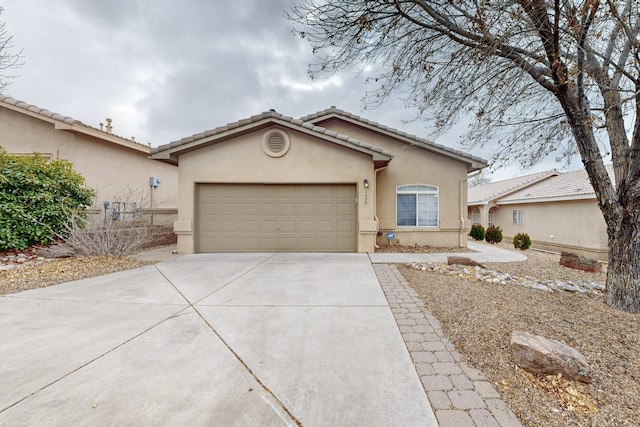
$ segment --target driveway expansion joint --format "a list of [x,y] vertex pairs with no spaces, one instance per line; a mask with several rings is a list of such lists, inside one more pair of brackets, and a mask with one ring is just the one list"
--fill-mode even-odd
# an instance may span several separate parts
[[467,365],[453,345],[444,335],[439,321],[426,310],[421,299],[394,265],[386,264],[372,264],[381,286],[429,400],[441,427],[456,427],[461,425],[482,426],[491,425],[505,427],[520,427],[521,423],[500,397],[496,389],[480,371]]
[[[164,273],[154,264],[154,266],[157,270],[173,288],[177,291],[190,307],[228,350],[262,388],[264,393],[268,396],[272,407],[285,422],[290,421],[301,427],[302,423],[299,420],[285,405],[276,395],[257,375],[241,357],[222,336],[218,330],[213,326],[197,308],[196,304],[204,299],[204,297],[193,303],[192,303]],[[210,295],[227,286],[273,257],[271,257],[266,260],[261,262],[230,280]],[[289,420],[284,419],[283,416],[289,417]],[[285,414],[280,413],[283,411]]]

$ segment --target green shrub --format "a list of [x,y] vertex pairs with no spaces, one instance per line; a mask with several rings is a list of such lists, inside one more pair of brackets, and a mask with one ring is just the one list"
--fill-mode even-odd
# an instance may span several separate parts
[[531,245],[531,240],[528,234],[524,233],[518,233],[513,239],[513,244],[516,249],[525,250],[529,249]]
[[501,228],[498,226],[490,225],[486,230],[485,236],[485,240],[489,243],[497,243],[501,242],[503,237]]
[[86,187],[84,178],[74,170],[72,164],[65,160],[56,160],[48,161],[39,155],[27,156],[11,156],[0,146],[0,250],[15,249],[23,249],[38,243],[43,244],[51,243],[55,238],[56,234],[63,230],[66,222],[72,213],[81,210],[90,205],[93,197],[93,191]]
[[484,240],[485,236],[485,231],[484,227],[480,224],[475,224],[471,226],[470,235],[474,240],[479,241]]

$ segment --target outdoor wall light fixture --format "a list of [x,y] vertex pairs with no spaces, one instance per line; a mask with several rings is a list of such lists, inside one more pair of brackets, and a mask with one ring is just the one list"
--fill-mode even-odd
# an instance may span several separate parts
[[364,186],[365,190],[367,188],[369,188],[369,181],[366,179],[364,179]]

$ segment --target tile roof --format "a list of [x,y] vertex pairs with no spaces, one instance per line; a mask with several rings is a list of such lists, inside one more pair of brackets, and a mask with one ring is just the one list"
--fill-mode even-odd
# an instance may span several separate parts
[[[562,173],[554,170],[532,174],[492,183],[468,188],[468,205],[484,204],[493,200],[498,204],[508,204],[558,200],[595,198],[594,190],[591,185],[586,170],[580,170]],[[611,164],[605,165],[610,177],[614,179],[613,168]]]
[[11,108],[17,111],[23,110],[30,113],[41,116],[44,118],[63,123],[70,126],[74,129],[83,133],[88,133],[82,131],[89,131],[93,134],[97,133],[105,139],[113,139],[114,138],[125,141],[130,145],[135,145],[139,150],[142,146],[148,151],[150,146],[135,141],[132,139],[124,137],[108,132],[104,130],[87,125],[80,121],[39,107],[38,106],[21,101],[8,96],[4,96],[0,95],[0,105],[3,103],[15,108]]
[[[582,169],[575,171],[562,173],[528,187],[512,193],[505,197],[500,199],[499,202],[506,202],[510,203],[556,199],[595,198],[595,194],[592,186],[589,180],[586,170]],[[614,175],[612,165],[608,164],[605,168],[613,180]]]
[[487,166],[487,160],[463,152],[405,132],[387,126],[382,124],[345,111],[332,106],[330,108],[305,116],[300,119],[305,122],[313,122],[338,116],[349,119],[367,125],[380,131],[388,133],[407,140],[411,143],[423,148],[440,151],[450,155],[463,158],[482,165],[479,169]]
[[522,176],[468,188],[468,204],[484,204],[493,200],[498,199],[508,194],[530,186],[545,179],[558,175],[557,170],[551,170]]
[[167,150],[178,151],[180,147],[184,147],[203,139],[222,135],[228,132],[232,132],[244,127],[250,127],[253,125],[259,125],[263,122],[274,121],[289,125],[293,127],[300,127],[322,136],[326,136],[334,139],[340,141],[343,145],[361,149],[370,152],[378,153],[389,158],[393,157],[393,153],[387,150],[333,131],[312,124],[299,119],[295,119],[284,115],[274,111],[268,111],[257,115],[221,126],[216,128],[189,136],[158,147],[151,150],[152,154],[156,154]]

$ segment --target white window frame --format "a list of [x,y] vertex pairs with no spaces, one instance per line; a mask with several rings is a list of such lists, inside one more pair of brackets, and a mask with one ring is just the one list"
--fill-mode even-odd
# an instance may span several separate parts
[[472,224],[480,224],[481,222],[481,212],[479,208],[474,208],[474,209],[472,212],[472,219],[471,217]]
[[512,224],[515,225],[524,225],[525,221],[524,216],[524,210],[522,209],[515,209],[513,210],[512,211]]
[[490,209],[488,213],[488,226],[492,226],[495,225],[495,211],[494,209]]
[[[439,210],[439,187],[427,184],[408,184],[406,185],[396,186],[396,227],[439,228],[439,221],[440,217]],[[398,195],[416,195],[416,212],[415,217],[416,223],[412,225],[400,225],[398,222]],[[436,219],[435,224],[423,225],[419,225],[420,218],[419,201],[421,194],[423,197],[434,196],[437,203],[436,211],[435,209]],[[411,188],[416,187],[418,188]]]

